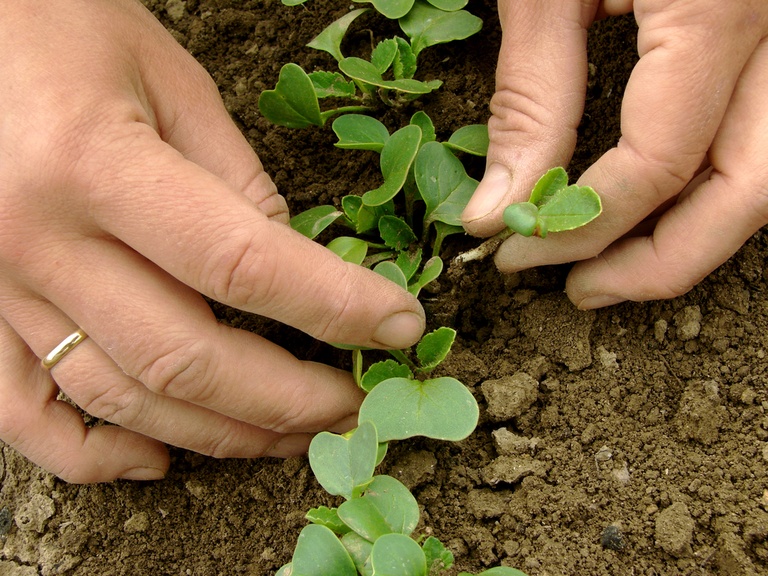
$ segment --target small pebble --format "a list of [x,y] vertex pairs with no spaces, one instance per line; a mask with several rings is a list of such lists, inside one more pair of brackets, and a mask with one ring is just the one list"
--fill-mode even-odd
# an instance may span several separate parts
[[604,548],[616,551],[620,551],[625,548],[626,544],[625,543],[624,537],[620,529],[614,525],[609,525],[604,530],[601,536],[601,544]]

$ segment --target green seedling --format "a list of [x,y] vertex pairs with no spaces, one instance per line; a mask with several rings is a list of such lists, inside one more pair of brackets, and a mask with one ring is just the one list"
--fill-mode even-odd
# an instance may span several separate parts
[[503,241],[515,233],[525,236],[537,236],[544,238],[551,232],[562,232],[577,229],[589,223],[602,213],[601,197],[589,186],[568,185],[567,172],[561,166],[550,170],[540,178],[532,191],[528,201],[512,204],[504,210],[503,218],[507,228],[474,249],[461,254],[454,259],[454,263],[459,264],[482,259],[493,253]]

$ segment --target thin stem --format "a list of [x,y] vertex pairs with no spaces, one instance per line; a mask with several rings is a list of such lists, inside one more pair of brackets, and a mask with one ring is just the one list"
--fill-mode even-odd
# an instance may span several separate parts
[[395,359],[403,364],[407,365],[414,373],[421,371],[416,364],[407,357],[402,350],[389,350],[389,352]]
[[362,379],[363,363],[362,351],[358,349],[352,351],[352,372],[355,382],[358,387],[362,388],[361,383]]
[[514,232],[508,228],[506,228],[490,238],[475,248],[460,254],[454,258],[454,263],[461,264],[472,261],[481,260],[495,252],[502,242],[511,236]]

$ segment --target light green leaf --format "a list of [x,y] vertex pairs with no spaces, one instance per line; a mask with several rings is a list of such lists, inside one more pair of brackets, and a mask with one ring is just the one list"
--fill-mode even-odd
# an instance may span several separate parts
[[418,523],[420,514],[418,505],[414,497],[404,485],[394,478],[384,475],[375,476],[362,497],[346,501],[338,509],[339,516],[352,530],[368,540],[373,542],[384,534],[395,533],[410,535]]
[[293,6],[300,5],[306,3],[307,0],[281,0],[283,5],[289,6]]
[[427,261],[417,281],[413,282],[408,288],[409,292],[415,296],[417,296],[423,287],[438,278],[443,269],[443,263],[441,258],[434,256]]
[[349,149],[372,150],[380,153],[390,136],[386,127],[378,120],[369,116],[357,114],[344,114],[333,121],[332,128],[339,140],[335,145],[343,149]]
[[454,564],[454,557],[451,551],[439,540],[433,536],[429,536],[421,545],[426,557],[428,570],[430,574],[435,573],[439,570],[446,570]]
[[311,208],[295,216],[290,219],[290,225],[292,228],[308,238],[313,239],[341,216],[343,212],[337,211],[334,206],[325,205]]
[[292,576],[293,572],[292,565],[292,563],[288,563],[280,568],[277,572],[275,576]]
[[350,531],[350,528],[343,523],[340,519],[336,508],[329,508],[325,506],[321,506],[319,507],[310,509],[305,516],[306,519],[313,523],[325,526],[337,534],[344,534]]
[[461,127],[455,132],[451,136],[446,144],[449,148],[464,152],[478,156],[486,156],[489,144],[489,138],[487,125],[476,124]]
[[368,393],[378,384],[383,381],[393,377],[412,378],[413,375],[409,367],[402,364],[392,359],[388,359],[383,361],[372,364],[362,377],[360,387]]
[[359,420],[369,420],[374,422],[381,441],[397,440],[417,436],[424,436],[437,439],[456,441],[466,438],[476,428],[479,412],[477,404],[473,396],[462,383],[455,379],[447,377],[442,377],[421,382],[405,378],[392,378],[378,384],[364,400],[359,413]]
[[340,47],[343,39],[349,27],[355,19],[368,10],[367,8],[364,8],[351,11],[334,22],[327,27],[306,46],[328,52],[338,61],[343,59]]
[[346,216],[352,223],[357,233],[361,234],[378,228],[378,222],[381,216],[394,213],[394,203],[390,201],[378,206],[365,206],[361,197],[350,195],[342,198],[342,208]]
[[373,545],[373,543],[367,540],[355,532],[349,532],[341,538],[342,543],[353,560],[358,571],[363,576],[373,576],[372,569],[370,563],[370,556]]
[[262,114],[273,123],[291,128],[302,128],[312,125],[322,126],[324,122],[321,116],[318,100],[312,81],[300,66],[292,63],[287,63],[281,69],[276,87],[272,90],[267,90],[262,93],[259,99],[259,108]]
[[379,206],[391,200],[402,187],[405,182],[412,163],[417,154],[421,139],[421,131],[419,127],[414,125],[408,125],[398,130],[389,137],[381,152],[380,162],[384,183],[381,187],[367,192],[362,196],[363,204],[370,206]]
[[351,558],[342,543],[332,531],[324,526],[313,524],[309,524],[300,533],[291,563],[291,570],[285,573],[300,576],[357,576],[357,571]]
[[552,232],[568,231],[585,225],[597,217],[602,211],[601,200],[591,187],[572,185],[551,197],[539,210],[539,217],[541,236],[545,237],[545,231]]
[[422,136],[421,143],[422,145],[428,142],[436,141],[436,133],[434,124],[427,114],[422,111],[417,111],[411,118],[410,123],[419,126],[422,131]]
[[395,262],[398,267],[402,270],[405,277],[409,282],[417,271],[422,260],[422,252],[421,248],[418,248],[414,251],[404,251],[399,253]]
[[410,78],[406,78],[391,80],[384,80],[378,70],[372,63],[362,59],[354,57],[349,57],[339,61],[339,67],[341,71],[349,77],[364,83],[409,94],[419,95],[428,93],[440,87],[443,83],[439,80],[434,80],[423,82]]
[[395,37],[398,49],[397,54],[392,64],[394,79],[408,79],[413,78],[417,68],[417,58],[413,51],[409,42],[404,39],[399,37]]
[[371,480],[375,466],[376,456],[378,446],[376,429],[371,422],[361,421],[359,426],[348,438],[327,432],[321,432],[314,437],[309,448],[310,465],[318,481],[327,492],[333,495],[340,495],[348,499],[352,498],[357,491]]
[[318,71],[308,74],[308,75],[313,84],[315,92],[318,98],[334,97],[345,98],[355,97],[356,89],[354,82],[348,81],[345,77],[338,73],[327,72],[323,71]]
[[389,534],[382,537],[375,542],[371,554],[371,562],[375,576],[427,576],[427,567],[425,554],[419,545],[412,539],[400,534]]
[[560,167],[556,167],[549,170],[538,180],[533,189],[528,201],[540,208],[545,204],[556,194],[568,186],[568,177],[564,168]]
[[411,40],[411,46],[416,57],[425,48],[433,45],[466,38],[478,32],[482,26],[482,20],[464,10],[448,12],[435,7],[421,0],[417,0],[408,14],[399,19],[400,27]]
[[379,74],[382,75],[387,71],[392,64],[398,52],[398,48],[397,41],[393,38],[392,38],[381,41],[373,50],[371,56],[371,62],[375,67]]
[[508,205],[503,212],[503,218],[504,222],[512,231],[525,237],[529,237],[536,233],[539,223],[539,211],[536,205],[530,202],[522,202]]
[[345,261],[361,265],[367,255],[368,245],[364,240],[354,237],[348,237],[338,237],[330,241],[326,247],[339,256]]
[[373,271],[388,279],[404,289],[408,289],[407,282],[402,271],[394,262],[388,261],[384,261],[376,265],[373,269]]
[[468,176],[462,163],[455,157],[451,151],[442,144],[437,142],[428,142],[420,148],[414,164],[414,176],[422,198],[426,205],[424,221],[426,227],[434,221],[439,221],[455,226],[461,226],[461,214],[478,185],[477,181]]
[[396,19],[406,14],[407,14],[414,2],[414,0],[354,0],[357,2],[370,2],[379,13],[390,19]]
[[399,251],[405,250],[409,245],[418,239],[408,224],[401,218],[391,215],[385,215],[380,218],[378,225],[380,235],[385,245]]
[[[478,574],[477,576],[527,576],[519,570],[507,567],[495,567],[488,570],[486,570]],[[471,573],[465,572],[460,572],[458,576],[473,576]]]
[[430,4],[442,10],[447,11],[454,11],[459,10],[463,8],[468,4],[468,0],[427,0]]
[[456,336],[456,331],[448,327],[440,327],[434,331],[425,335],[418,344],[416,350],[417,357],[420,363],[420,367],[425,371],[431,371],[443,361],[450,351]]

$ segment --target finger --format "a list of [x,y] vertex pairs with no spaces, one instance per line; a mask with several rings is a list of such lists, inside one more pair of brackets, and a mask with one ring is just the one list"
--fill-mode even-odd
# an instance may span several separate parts
[[[166,443],[216,457],[254,457],[265,456],[288,457],[304,454],[312,437],[306,434],[283,435],[244,423],[187,402],[154,394],[138,381],[126,375],[96,343],[93,338],[87,338],[51,369],[58,385],[81,409],[94,416]],[[22,292],[10,298],[6,289],[2,302],[6,316],[16,333],[20,335],[37,355],[42,357],[61,341],[62,337],[75,329],[73,323],[48,302]]]
[[[143,74],[142,89],[146,91],[147,110],[151,110],[158,132],[164,140],[188,159],[224,180],[234,189],[241,192],[269,217],[287,224],[289,219],[287,205],[250,146],[229,116],[215,83],[195,59],[175,41],[161,24],[147,14],[153,21],[146,26],[146,33],[156,36],[158,45],[164,45],[164,50],[138,50],[137,55]],[[137,4],[135,9],[146,12],[144,7]]]
[[39,360],[16,334],[4,319],[0,317],[0,420],[0,438],[40,466],[67,481],[75,483],[102,482],[117,478],[149,480],[163,478],[169,466],[169,456],[163,444],[136,433],[113,426],[87,428],[81,416],[74,407],[57,398],[58,390],[48,374],[40,367]]
[[635,2],[635,14],[640,25],[639,38],[640,59],[631,75],[622,105],[622,136],[618,146],[605,154],[581,176],[579,183],[591,186],[602,195],[604,214],[586,228],[549,237],[544,242],[512,236],[499,251],[495,260],[502,271],[513,271],[530,267],[585,259],[599,254],[614,240],[621,237],[658,207],[681,191],[701,164],[720,124],[737,79],[747,59],[760,41],[759,29],[755,26],[742,29],[746,6],[705,1],[712,9],[702,10],[702,3],[677,2],[673,3]]
[[108,353],[121,370],[156,394],[185,401],[252,425],[278,432],[316,432],[346,421],[357,412],[363,395],[348,373],[320,364],[300,361],[285,350],[256,335],[218,323],[204,300],[194,291],[178,282],[122,244],[92,239],[50,244],[43,259],[59,263],[56,272],[35,284],[36,279],[29,279],[32,287],[89,334],[91,340]]
[[568,295],[580,308],[594,308],[625,300],[644,300],[673,297],[684,293],[732,255],[756,231],[768,222],[768,196],[765,185],[768,178],[768,112],[754,113],[764,109],[764,94],[768,93],[768,40],[764,40],[745,67],[710,152],[713,170],[709,178],[662,216],[651,237],[626,239],[612,246],[598,258],[577,264],[569,276],[567,286]]
[[[184,159],[156,138],[149,127],[134,123],[128,130],[138,130],[140,145],[130,147],[132,157],[128,160],[124,149],[111,149],[107,155],[96,154],[90,169],[96,174],[89,206],[99,227],[113,234],[183,282],[216,300],[284,322],[322,340],[372,347],[406,348],[416,342],[424,328],[423,310],[414,296],[369,270],[345,262],[326,249],[284,226],[269,220],[219,178]],[[114,154],[125,160],[115,169]],[[112,167],[108,175],[99,167],[104,163]],[[113,170],[122,174],[119,183],[115,181]]]
[[486,236],[499,231],[503,226],[501,217],[503,209],[512,202],[526,200],[537,179],[554,165],[567,165],[576,143],[576,131],[583,111],[587,76],[586,30],[594,18],[598,2],[576,2],[569,0],[539,2],[522,1],[499,2],[499,15],[504,29],[496,77],[496,92],[491,101],[491,116],[488,125],[490,139],[486,173],[462,215],[465,228],[472,234]]

